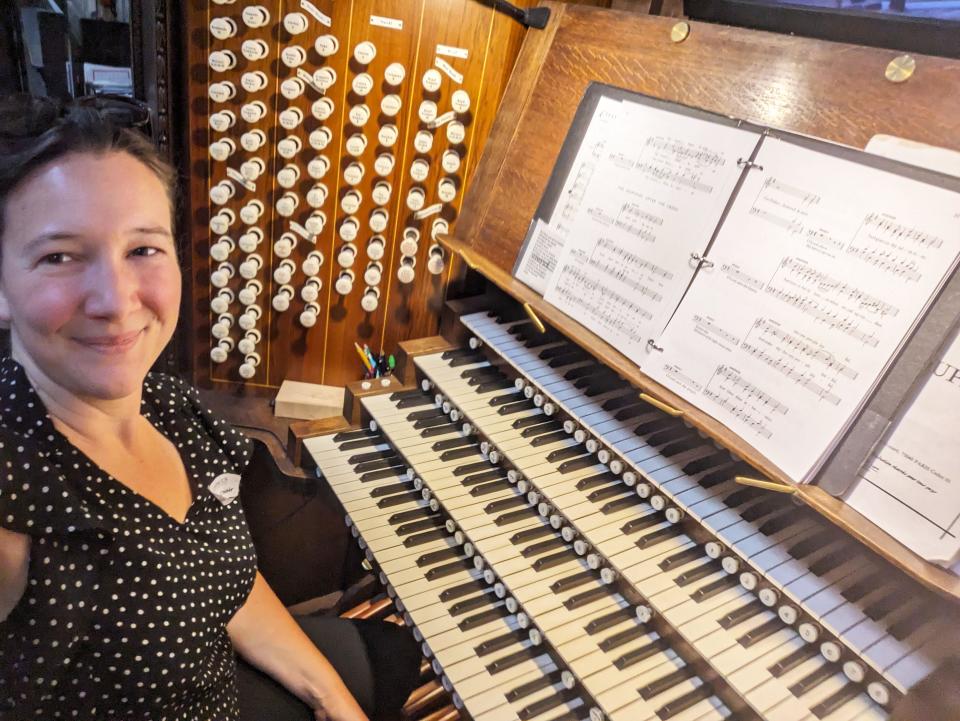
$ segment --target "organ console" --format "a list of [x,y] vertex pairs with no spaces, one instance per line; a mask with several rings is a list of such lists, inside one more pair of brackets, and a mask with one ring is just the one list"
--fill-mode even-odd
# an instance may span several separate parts
[[[188,278],[193,301],[187,329],[194,381],[242,428],[268,440],[278,466],[318,492],[345,522],[339,530],[377,578],[375,595],[350,614],[394,619],[423,644],[425,685],[408,704],[408,718],[435,721],[655,721],[954,721],[957,713],[960,579],[920,558],[818,487],[793,486],[728,430],[647,377],[596,333],[564,315],[512,276],[512,268],[586,87],[599,82],[764,125],[862,148],[873,135],[886,134],[957,149],[958,61],[917,55],[914,77],[896,84],[883,75],[895,52],[553,2],[546,29],[526,31],[475,2],[409,3],[376,0],[255,3],[214,1],[187,8],[189,223],[194,233]],[[276,424],[250,420],[241,401],[264,401],[286,379],[347,385],[342,418],[290,423],[286,449],[276,439]],[[399,351],[391,378],[359,381],[354,340]],[[373,17],[403,20],[403,30],[373,25]]]

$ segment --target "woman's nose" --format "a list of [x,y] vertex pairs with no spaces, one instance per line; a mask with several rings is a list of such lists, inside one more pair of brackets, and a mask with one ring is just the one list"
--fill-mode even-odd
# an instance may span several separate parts
[[139,279],[124,263],[122,259],[104,258],[93,264],[87,277],[85,312],[92,317],[109,318],[113,319],[121,318],[139,305]]

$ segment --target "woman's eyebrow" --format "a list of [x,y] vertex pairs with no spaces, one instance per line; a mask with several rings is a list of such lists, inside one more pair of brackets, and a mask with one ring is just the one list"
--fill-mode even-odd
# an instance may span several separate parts
[[131,230],[132,233],[143,234],[153,234],[166,236],[168,237],[172,237],[171,229],[161,226],[144,226],[142,227],[138,226]]

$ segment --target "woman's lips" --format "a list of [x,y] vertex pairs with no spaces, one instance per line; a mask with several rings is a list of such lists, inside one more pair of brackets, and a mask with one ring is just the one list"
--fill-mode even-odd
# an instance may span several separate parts
[[107,353],[121,353],[131,348],[139,338],[143,329],[127,333],[115,335],[96,336],[77,338],[76,341],[81,344],[96,351]]

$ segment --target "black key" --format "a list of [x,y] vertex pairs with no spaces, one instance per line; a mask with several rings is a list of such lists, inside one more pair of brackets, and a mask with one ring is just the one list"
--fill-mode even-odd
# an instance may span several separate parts
[[842,564],[850,558],[850,549],[845,546],[819,558],[817,561],[810,565],[810,571],[816,575],[822,576]]
[[719,621],[719,625],[723,628],[728,630],[746,621],[756,615],[769,610],[759,599],[754,599],[753,601],[733,611],[722,617]]
[[464,614],[491,605],[491,599],[497,599],[491,590],[486,591],[488,592],[469,598],[465,599],[454,604],[449,608],[449,614],[453,617],[459,616]]
[[513,388],[511,383],[511,392],[509,393],[497,395],[489,399],[488,404],[493,407],[501,406],[511,403],[517,402],[524,399],[524,396]]
[[518,430],[543,423],[548,418],[543,412],[512,421],[511,427]]
[[708,599],[722,592],[739,584],[739,580],[736,575],[730,574],[716,580],[698,589],[691,594],[691,598],[698,603]]
[[669,525],[661,529],[652,532],[642,537],[636,542],[636,546],[643,549],[650,548],[671,538],[682,534],[683,530],[675,525]]
[[396,408],[399,409],[414,408],[429,405],[433,405],[434,401],[433,397],[421,393],[416,396],[405,397],[395,403]]
[[519,639],[518,632],[510,631],[499,636],[485,641],[474,647],[476,655],[480,657],[518,643]]
[[375,488],[370,492],[370,498],[382,498],[385,496],[391,496],[396,493],[402,493],[405,491],[409,491],[414,485],[408,481],[405,483],[392,483],[388,485]]
[[554,528],[544,523],[543,525],[514,533],[510,538],[510,542],[515,545],[520,545],[544,536],[555,533]]
[[649,405],[645,403],[638,403],[638,404],[627,406],[617,411],[614,415],[614,419],[621,421],[628,421],[642,416],[648,413],[650,409]]
[[606,514],[614,513],[631,506],[642,504],[643,500],[633,494],[628,495],[613,501],[609,501],[600,508],[601,513]]
[[763,492],[759,489],[754,487],[745,487],[732,492],[723,499],[724,504],[730,508],[736,508],[761,496]]
[[517,496],[490,502],[484,506],[485,513],[497,513],[512,508],[522,506],[529,509],[526,499],[522,494]]
[[418,419],[413,424],[414,429],[423,429],[440,425],[452,425],[452,424],[448,417],[439,408],[436,416]]
[[421,396],[423,393],[420,388],[415,388],[402,391],[397,391],[390,394],[390,401],[396,401],[406,399],[408,398]]
[[[537,439],[545,435],[549,435],[558,430],[562,431],[563,425],[559,420],[551,419],[544,415],[541,423],[524,428],[520,433],[521,437]],[[566,436],[566,432],[561,438]]]
[[376,481],[394,477],[400,478],[405,476],[403,475],[404,465],[397,465],[383,470],[367,472],[359,476],[360,483],[364,483]]
[[470,559],[463,558],[440,566],[435,566],[426,572],[425,577],[427,580],[432,581],[462,572],[464,570],[469,570],[473,567]]
[[651,512],[644,516],[631,520],[621,527],[621,532],[628,534],[635,533],[660,524],[664,522],[663,517],[655,512]]
[[569,343],[564,343],[541,351],[537,356],[542,360],[548,360],[556,357],[573,353],[582,353],[577,347]]
[[893,591],[869,604],[863,609],[866,616],[875,621],[877,621],[896,609],[901,607],[910,599],[901,591]]
[[584,365],[578,366],[569,370],[564,373],[564,379],[572,381],[591,374],[594,370],[594,364],[586,364]]
[[848,588],[841,593],[846,600],[854,603],[858,601],[870,592],[883,585],[885,575],[881,570],[868,575]]
[[788,655],[768,668],[768,671],[773,677],[778,678],[792,670],[808,660],[819,655],[819,648],[817,644],[806,644]]
[[[532,509],[528,508],[523,508],[518,510],[506,513],[499,516],[494,519],[495,525],[499,526],[508,525],[531,516]],[[552,532],[554,532],[548,526],[547,528]]]
[[611,651],[625,644],[645,636],[648,632],[644,625],[639,623],[631,627],[615,634],[607,638],[600,642],[599,647],[605,652]]
[[610,596],[615,592],[608,587],[602,585],[574,595],[567,599],[562,605],[569,610],[574,610],[606,596]]
[[565,474],[590,467],[595,465],[599,465],[598,461],[590,454],[587,454],[576,458],[564,461],[558,466],[558,470],[561,474]]
[[532,399],[507,404],[500,407],[497,412],[500,415],[505,416],[531,409],[535,407]]
[[665,640],[659,637],[658,639],[638,648],[624,654],[614,660],[614,664],[620,671],[636,663],[640,662],[669,648]]
[[666,721],[692,707],[701,701],[708,698],[712,695],[712,690],[707,684],[703,684],[673,700],[657,710],[657,715],[662,721]]
[[461,367],[465,365],[469,365],[481,362],[485,360],[485,355],[481,352],[479,353],[474,353],[471,355],[466,355],[453,359],[448,365],[452,368]]
[[686,665],[653,681],[638,689],[640,696],[645,700],[649,699],[672,688],[682,682],[696,675],[694,669]]
[[[533,447],[538,447],[565,440],[569,435],[561,428],[561,429],[535,436],[529,444]],[[525,433],[540,427],[538,426],[527,430],[520,435],[525,435]]]
[[749,648],[753,645],[786,628],[784,624],[777,616],[745,634],[738,638],[738,643],[745,648]]
[[681,419],[670,416],[663,416],[642,423],[634,429],[634,433],[641,436],[645,436],[667,428],[676,426],[685,427]]
[[431,515],[434,513],[427,505],[423,507],[414,509],[393,514],[388,518],[388,523],[391,525],[395,525],[426,516]]
[[591,488],[617,482],[620,481],[616,475],[609,472],[605,472],[585,477],[580,480],[576,483],[577,490],[587,490]]
[[691,476],[704,471],[713,467],[727,464],[730,459],[728,451],[719,451],[717,452],[689,462],[681,469],[684,473]]
[[564,563],[577,557],[567,549],[560,552],[547,556],[541,558],[533,563],[534,570],[540,572]]
[[921,607],[909,613],[901,619],[890,626],[888,630],[894,638],[901,641],[905,639],[927,621],[930,617],[930,612],[928,608]]
[[458,558],[461,553],[460,547],[452,547],[440,550],[424,554],[417,558],[416,563],[418,567],[432,566],[436,563],[454,558]]
[[591,635],[599,633],[628,619],[635,618],[635,611],[630,607],[625,607],[593,619],[584,627],[586,632]]
[[447,588],[440,593],[439,597],[441,601],[445,603],[482,590],[487,587],[481,580],[472,580],[461,584]]
[[460,630],[465,631],[482,626],[494,620],[511,615],[504,605],[502,604],[490,609],[466,618],[458,624]]
[[668,458],[674,456],[702,445],[704,441],[698,434],[694,433],[688,438],[681,439],[668,444],[660,449],[661,455]]
[[677,566],[685,564],[705,556],[703,549],[698,546],[693,546],[689,548],[674,554],[661,561],[658,566],[662,571],[667,571]]
[[599,395],[617,390],[625,387],[629,387],[629,384],[619,379],[615,381],[606,381],[590,385],[588,389],[585,393],[586,397],[591,398]]
[[377,451],[353,455],[346,460],[352,465],[359,464],[368,461],[392,458],[398,453],[392,449],[389,450]]
[[547,675],[535,679],[512,689],[505,694],[508,701],[513,703],[540,690],[562,682],[562,671],[558,669]]
[[640,400],[632,393],[626,393],[606,400],[601,406],[602,410],[611,411],[623,408],[627,408],[638,405],[644,406],[649,409],[649,405]]
[[435,426],[421,431],[420,437],[425,439],[440,436],[447,435],[452,433],[459,432],[459,427],[455,424],[446,424],[448,425]]
[[772,496],[757,503],[744,510],[740,515],[746,521],[753,522],[773,512],[781,509],[784,502],[782,498],[778,496]]
[[377,502],[377,507],[382,509],[389,508],[394,506],[408,503],[412,501],[422,500],[420,493],[415,491],[410,491],[410,492],[398,494],[382,499]]
[[563,578],[559,579],[551,584],[550,588],[555,594],[565,592],[590,582],[594,581],[596,577],[594,572],[590,570],[585,570]]
[[703,488],[708,489],[725,482],[737,475],[737,464],[731,463],[708,472],[701,476],[697,482]]
[[335,443],[339,443],[349,441],[370,437],[383,437],[379,431],[372,431],[367,428],[360,428],[360,429],[349,431],[341,431],[333,435],[332,439]]
[[478,446],[472,445],[467,447],[443,452],[439,456],[442,461],[457,460],[455,459],[465,458],[476,455],[479,455]]
[[816,705],[811,710],[815,716],[821,719],[831,714],[849,701],[859,695],[862,691],[862,687],[854,683],[847,683],[844,687]]
[[504,490],[511,487],[511,484],[505,479],[498,480],[475,486],[469,490],[469,494],[473,497],[477,498]]
[[636,497],[631,488],[621,483],[616,484],[597,489],[589,493],[587,497],[589,501],[596,503],[628,494],[628,497],[632,502]]
[[502,371],[497,366],[488,366],[465,370],[460,373],[460,377],[464,379],[469,379],[484,378],[491,376],[505,377]]
[[797,560],[805,557],[812,553],[825,547],[835,539],[832,533],[818,533],[793,544],[787,548],[788,554]]
[[647,440],[650,445],[659,448],[673,442],[693,436],[697,436],[697,434],[681,424],[673,427],[667,428],[650,435]]
[[447,417],[440,408],[432,408],[430,409],[412,412],[405,417],[408,422],[414,422],[427,419],[436,418],[441,418],[446,419]]
[[760,532],[768,536],[775,534],[793,524],[799,522],[801,516],[789,510],[764,522],[759,528]]
[[794,696],[798,697],[806,693],[833,676],[836,672],[836,667],[832,664],[827,663],[821,666],[791,686],[789,690]]
[[720,562],[716,560],[710,560],[694,568],[684,572],[677,576],[674,581],[678,586],[683,587],[702,579],[721,570]]
[[507,473],[506,469],[495,468],[479,473],[470,475],[466,477],[461,481],[461,485],[466,486],[471,486],[495,480],[503,479],[507,477]]
[[521,721],[527,721],[547,712],[556,707],[567,703],[579,697],[579,691],[575,689],[569,690],[564,688],[556,693],[546,697],[536,702],[532,703],[520,710],[518,716]]
[[448,535],[446,529],[441,527],[435,530],[425,532],[406,538],[403,542],[403,546],[410,548],[415,547],[446,536]]
[[490,466],[488,462],[484,461],[479,461],[474,463],[468,464],[463,466],[459,466],[453,469],[452,474],[458,477],[466,476],[479,471],[489,470]]
[[492,675],[496,674],[514,667],[522,663],[527,660],[533,659],[545,652],[537,646],[531,645],[494,661],[486,666],[487,671]]
[[497,390],[512,389],[516,390],[513,381],[506,377],[496,380],[493,379],[477,384],[475,388],[476,392],[481,394]]
[[425,519],[404,524],[398,527],[395,532],[399,535],[407,535],[432,528],[443,526],[445,522],[442,516],[438,514]]
[[547,454],[546,460],[551,463],[557,463],[568,459],[580,457],[585,454],[589,455],[583,445],[579,444],[575,444],[568,447],[554,450]]
[[435,451],[441,451],[460,448],[468,446],[473,446],[478,445],[476,440],[471,437],[456,437],[458,438],[447,439],[442,441],[438,441],[432,444],[431,449]]
[[540,555],[560,548],[566,548],[567,544],[561,537],[557,537],[536,543],[526,547],[521,550],[521,555],[527,558]]

